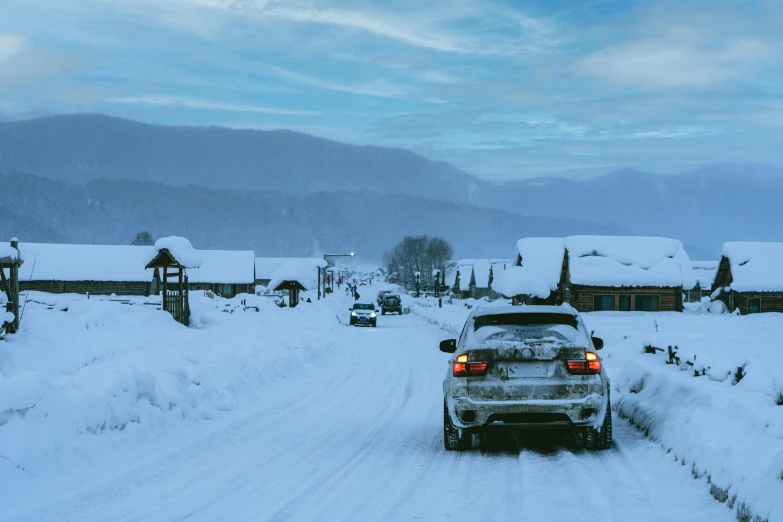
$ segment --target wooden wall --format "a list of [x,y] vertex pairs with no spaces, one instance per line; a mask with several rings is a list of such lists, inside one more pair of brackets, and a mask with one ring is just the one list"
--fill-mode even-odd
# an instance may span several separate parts
[[581,312],[594,312],[594,295],[615,295],[615,308],[619,307],[619,295],[631,295],[631,311],[634,311],[635,302],[634,295],[659,295],[660,311],[683,311],[682,287],[604,287],[592,286],[570,285],[571,305]]
[[[730,313],[739,308],[740,315],[744,315],[748,314],[749,308],[749,298],[760,298],[760,313],[775,312],[783,313],[783,292],[733,292],[733,300],[727,292],[722,292],[718,299],[725,303]],[[731,299],[733,302],[733,308],[729,307]]]
[[145,296],[150,295],[151,282],[122,282],[100,281],[19,281],[21,291],[29,290],[53,293],[70,293],[102,295]]

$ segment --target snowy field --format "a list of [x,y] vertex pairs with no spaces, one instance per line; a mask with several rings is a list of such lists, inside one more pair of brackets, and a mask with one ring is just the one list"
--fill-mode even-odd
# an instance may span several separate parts
[[[734,317],[687,314],[587,314],[587,323],[608,342],[603,354],[612,378],[617,415],[633,419],[638,428],[616,417],[614,448],[604,453],[585,452],[576,440],[567,436],[517,438],[496,449],[457,454],[442,449],[442,381],[449,357],[438,351],[438,341],[460,330],[469,311],[461,300],[437,309],[437,301],[402,297],[411,314],[378,317],[378,329],[347,328],[349,299],[340,294],[291,309],[279,309],[266,298],[209,299],[195,293],[192,300],[194,327],[184,328],[143,298],[119,300],[33,294],[25,309],[23,331],[0,345],[0,496],[3,500],[3,520],[305,520],[568,520],[735,521],[742,505],[769,520],[781,520],[781,407],[775,404],[773,364],[781,358],[776,342],[783,337],[783,316]],[[644,355],[642,347],[648,343],[676,343],[684,354],[695,354],[708,375],[693,377],[693,367],[664,364],[664,354]],[[743,363],[747,375],[735,385],[725,373]]]

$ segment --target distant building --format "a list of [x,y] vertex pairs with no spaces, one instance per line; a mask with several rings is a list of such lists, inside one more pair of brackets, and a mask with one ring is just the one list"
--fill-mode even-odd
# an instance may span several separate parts
[[242,251],[226,250],[198,250],[203,258],[203,264],[198,268],[188,271],[189,290],[207,290],[226,298],[230,298],[242,293],[254,293],[255,279],[255,252],[251,250]]
[[499,282],[498,290],[518,304],[550,304],[569,303],[581,312],[603,311],[683,311],[683,288],[695,285],[688,257],[679,241],[660,237],[572,236],[566,238],[524,238],[519,241],[513,270]]
[[153,269],[145,269],[146,264],[153,258],[153,246],[52,244],[44,243],[20,243],[19,248],[24,264],[19,270],[20,290],[24,291],[31,290],[52,293],[73,293],[103,295],[127,295],[146,296],[159,291],[160,280]]
[[722,246],[722,255],[712,287],[712,298],[723,301],[730,311],[739,310],[741,315],[766,312],[783,312],[783,243],[745,242],[728,242]]
[[[26,262],[20,270],[20,289],[56,293],[87,293],[95,295],[140,296],[156,295],[161,291],[160,274],[156,269],[144,269],[154,255],[154,246],[20,243],[20,252]],[[210,290],[227,298],[253,289],[255,255],[253,251],[199,250],[203,258],[202,266],[187,271],[189,290]]]

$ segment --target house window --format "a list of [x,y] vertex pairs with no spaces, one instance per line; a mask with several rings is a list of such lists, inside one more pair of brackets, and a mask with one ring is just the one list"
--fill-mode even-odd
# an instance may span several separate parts
[[629,295],[623,295],[619,296],[619,311],[631,311],[631,296]]
[[749,298],[748,301],[748,313],[751,314],[756,313],[760,313],[760,298]]
[[655,312],[660,311],[660,300],[659,296],[655,295],[635,295],[635,311]]
[[594,295],[594,311],[615,311],[615,295]]
[[233,285],[229,284],[218,284],[217,287],[217,293],[225,297],[232,297],[233,295]]

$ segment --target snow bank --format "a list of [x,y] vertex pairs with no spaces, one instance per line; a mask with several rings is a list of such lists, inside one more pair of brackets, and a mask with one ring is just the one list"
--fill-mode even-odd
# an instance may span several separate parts
[[691,288],[696,284],[687,253],[683,249],[681,242],[673,239],[657,237],[615,236],[570,236],[565,239],[565,246],[568,251],[571,284],[596,286],[681,286],[685,288]]
[[[780,340],[783,336],[783,314],[762,314],[755,316],[679,314],[648,314],[600,312],[584,314],[586,322],[606,343],[602,354],[613,385],[613,403],[619,415],[628,419],[682,463],[692,469],[693,477],[708,477],[713,496],[741,513],[756,514],[766,520],[783,520],[783,498],[780,494],[783,465],[783,383],[778,374],[783,362]],[[668,364],[667,352],[645,353],[644,346],[653,346],[667,350],[669,346],[677,346],[681,364]],[[738,381],[739,367],[743,373]]]
[[144,298],[124,300],[130,304],[75,295],[36,294],[35,299],[27,302],[22,331],[0,343],[0,499],[35,493],[24,485],[60,469],[76,466],[86,458],[100,460],[100,454],[187,423],[206,420],[233,409],[254,396],[267,382],[293,372],[329,349],[324,332],[339,326],[334,317],[340,302],[332,300],[281,310],[268,298],[243,295],[231,300],[210,299],[199,292],[191,293],[191,305],[195,328],[185,328],[155,306],[146,306]]
[[311,259],[297,259],[288,261],[280,266],[274,273],[268,287],[274,290],[285,281],[297,281],[306,290],[316,289],[318,285],[318,268],[326,268],[327,262],[321,259],[313,258]]
[[496,273],[493,281],[493,289],[506,297],[511,297],[519,295],[528,295],[544,299],[550,296],[550,286],[544,279],[539,276],[539,272],[535,272],[523,266],[513,266],[504,271],[500,271]]
[[199,267],[203,262],[203,257],[192,245],[189,240],[183,237],[175,236],[169,236],[157,240],[154,247],[154,252],[150,260],[156,256],[162,249],[166,249],[182,266],[188,269]]
[[731,289],[740,292],[752,291],[765,292],[776,292],[783,291],[783,271],[781,267],[783,263],[783,243],[747,242],[726,242],[722,248],[722,255],[729,259],[732,278]]

